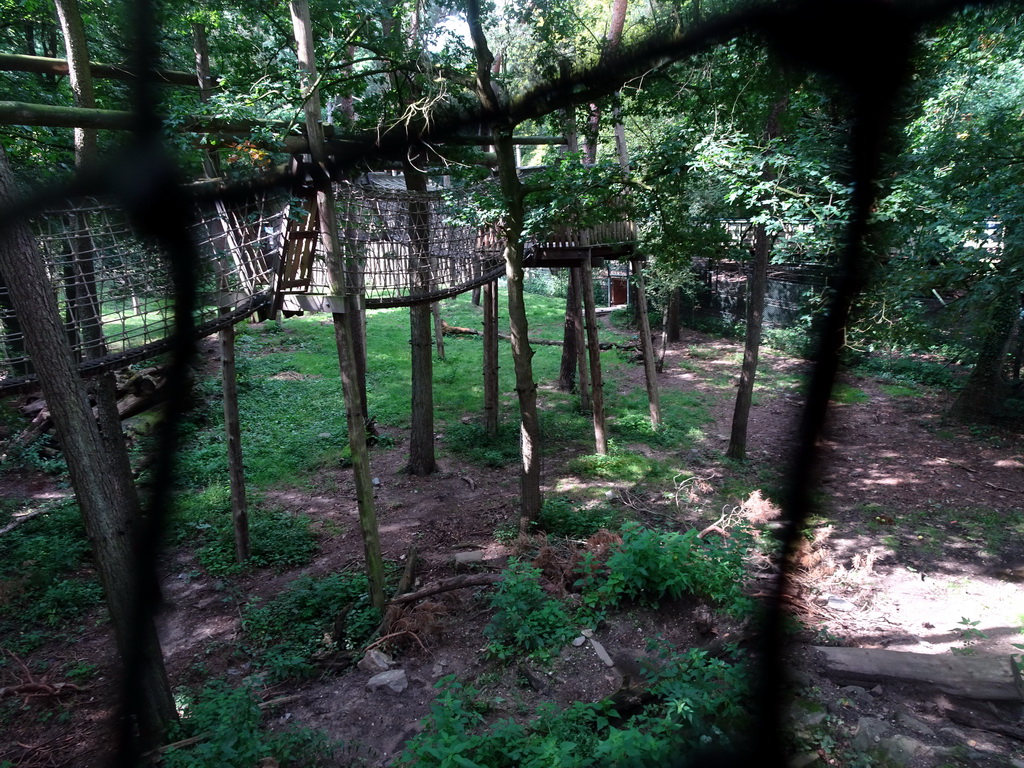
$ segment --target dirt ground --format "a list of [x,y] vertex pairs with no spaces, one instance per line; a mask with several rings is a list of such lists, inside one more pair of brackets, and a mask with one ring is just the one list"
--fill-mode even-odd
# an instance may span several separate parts
[[[1007,659],[1023,639],[1024,599],[1018,584],[1024,573],[1024,451],[1018,434],[973,429],[944,422],[945,397],[931,392],[912,396],[887,394],[878,380],[858,378],[846,381],[869,395],[866,401],[835,405],[823,447],[827,464],[819,495],[821,514],[803,558],[792,610],[804,627],[795,633],[792,651],[796,728],[811,733],[826,715],[856,752],[900,745],[902,765],[1024,765],[1020,706],[959,701],[946,694],[893,681],[846,686],[825,677],[814,644]],[[369,671],[331,671],[304,683],[276,687],[265,694],[283,702],[268,710],[271,723],[299,723],[350,743],[350,752],[375,765],[387,764],[417,731],[433,697],[433,683],[444,674],[464,676],[505,701],[496,716],[516,716],[541,701],[595,701],[616,691],[621,679],[600,660],[591,642],[567,648],[551,670],[495,667],[480,656],[488,614],[486,588],[448,592],[435,598],[440,631],[404,645],[397,655],[410,683],[402,693],[366,689]],[[516,518],[517,480],[514,470],[483,470],[443,455],[440,472],[426,479],[403,475],[406,435],[391,431],[395,446],[372,455],[384,557],[399,561],[413,544],[421,559],[417,583],[456,574],[455,554],[480,549],[483,570],[500,568],[512,552],[494,534]],[[643,517],[649,513],[682,529],[714,522],[722,511],[720,490],[731,477],[763,483],[767,494],[787,461],[802,400],[784,389],[761,392],[751,413],[748,463],[741,466],[723,460],[732,410],[732,392],[721,388],[721,375],[734,373],[737,345],[690,332],[667,352],[661,388],[706,391],[715,405],[704,441],[684,455],[686,465],[709,484],[683,506],[609,484],[606,491]],[[105,764],[118,674],[106,625],[91,627],[73,648],[53,641],[39,651],[53,661],[89,660],[100,668],[84,690],[56,698],[30,699],[0,741],[0,766],[88,766]],[[244,678],[250,666],[231,651],[239,630],[239,596],[272,595],[297,574],[250,573],[232,590],[204,574],[189,551],[169,552],[162,566],[167,606],[160,620],[169,676],[175,686],[202,683],[204,676]],[[312,487],[279,488],[270,494],[273,502],[314,519],[323,548],[304,573],[329,573],[360,560],[354,487],[347,470],[324,469]],[[610,652],[630,653],[657,635],[682,648],[744,638],[748,628],[709,618],[695,601],[636,612],[603,625],[594,637]],[[44,476],[20,477],[0,472],[0,495],[20,499],[61,492]],[[588,482],[565,474],[568,455],[549,455],[544,463],[546,490]],[[764,370],[781,376],[799,373],[804,363],[777,356],[764,356]],[[3,686],[25,681],[28,670],[9,664]],[[811,765],[817,756],[812,745],[793,765]]]

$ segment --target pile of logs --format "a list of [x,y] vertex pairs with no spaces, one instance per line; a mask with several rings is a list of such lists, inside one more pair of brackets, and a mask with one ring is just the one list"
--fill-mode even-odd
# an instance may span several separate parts
[[[156,366],[137,371],[129,369],[117,373],[116,378],[117,403],[119,416],[123,420],[147,411],[161,403],[167,396],[166,366]],[[19,445],[26,445],[52,429],[53,423],[49,409],[45,400],[40,394],[28,396],[19,410],[32,421],[14,441]]]

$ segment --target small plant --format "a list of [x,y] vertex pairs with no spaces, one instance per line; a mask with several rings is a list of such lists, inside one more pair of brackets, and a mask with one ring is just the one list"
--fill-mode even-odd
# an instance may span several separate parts
[[689,594],[710,599],[734,613],[745,613],[751,609],[751,601],[742,592],[740,585],[744,576],[743,559],[747,546],[742,531],[735,529],[733,539],[724,545],[699,539],[695,529],[683,533],[658,531],[630,522],[622,526],[622,544],[612,552],[607,561],[607,575],[602,583],[596,584],[592,594],[601,604],[614,605],[626,599],[652,603],[667,595],[674,599]]
[[972,620],[963,616],[958,625],[964,627],[960,631],[960,636],[963,646],[958,648],[952,646],[950,650],[955,654],[962,655],[969,655],[974,653],[977,642],[988,637],[986,633],[977,628],[981,620]]
[[483,425],[476,422],[466,423],[458,422],[450,425],[446,433],[446,443],[452,452],[470,461],[490,467],[503,467],[518,460],[520,456],[518,424],[507,422],[500,424],[496,435],[488,435]]
[[[246,606],[242,613],[242,650],[253,658],[255,665],[267,671],[268,678],[275,680],[312,674],[314,658],[342,649],[358,647],[380,621],[379,612],[368,603],[366,574],[345,572],[321,577],[306,576],[298,578],[276,597],[260,606]],[[344,619],[340,633],[335,625],[344,611]]]
[[491,640],[487,650],[489,654],[500,659],[508,659],[520,652],[541,658],[545,658],[571,640],[576,633],[569,616],[562,604],[545,592],[540,583],[541,570],[520,561],[509,566],[490,603],[495,613],[484,634]]
[[539,528],[552,536],[574,539],[585,539],[602,528],[614,528],[620,516],[613,510],[605,506],[593,508],[573,503],[565,497],[550,497],[544,500],[537,522]]
[[331,765],[331,757],[341,745],[314,731],[295,728],[271,732],[261,726],[261,711],[254,695],[248,687],[231,688],[220,680],[207,686],[196,699],[187,704],[183,719],[173,736],[177,742],[192,738],[198,741],[167,749],[160,764],[169,768],[204,768],[209,765],[225,768],[250,768],[256,765],[292,766],[296,768]]

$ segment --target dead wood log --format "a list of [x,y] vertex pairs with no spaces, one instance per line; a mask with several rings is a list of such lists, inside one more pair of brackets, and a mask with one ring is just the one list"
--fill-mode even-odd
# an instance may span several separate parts
[[948,704],[941,707],[942,714],[952,722],[972,728],[997,733],[1024,742],[1024,728],[996,720],[959,706]]
[[1013,660],[1008,656],[980,656],[936,655],[875,649],[824,647],[814,647],[824,658],[822,673],[835,681],[852,682],[891,680],[910,681],[929,685],[941,691],[961,698],[997,701],[1021,701],[1012,670]]
[[440,593],[471,587],[491,585],[501,580],[503,575],[492,573],[470,574],[432,582],[417,591],[398,596],[392,599],[391,604],[402,604],[416,601]]

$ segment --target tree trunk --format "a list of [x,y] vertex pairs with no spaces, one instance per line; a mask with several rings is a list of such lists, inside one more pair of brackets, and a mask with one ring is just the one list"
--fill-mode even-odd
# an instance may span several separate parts
[[[767,273],[770,256],[771,242],[765,226],[762,222],[755,227],[754,238],[753,272],[748,284],[747,307],[747,322],[743,363],[738,387],[727,457],[741,460],[745,458],[747,438],[749,411],[751,406],[763,326],[763,311],[767,282]],[[765,141],[769,142],[780,134],[779,119],[790,98],[786,96],[774,105],[767,121],[764,135]],[[772,180],[776,175],[770,164],[766,161],[762,175],[765,180]]]
[[[377,609],[383,609],[385,604],[383,567],[366,439],[366,425],[361,410],[361,400],[351,327],[343,313],[333,313],[333,317],[355,482],[371,602]],[[313,161],[321,166],[327,159],[322,126],[320,122],[320,101],[318,89],[312,31],[307,0],[291,0],[290,9],[304,83],[310,94],[305,106],[307,130]],[[347,296],[333,190],[330,180],[326,180],[316,195],[322,229],[321,238],[327,257],[327,268],[332,290],[336,296]]]
[[481,306],[481,286],[477,286],[472,289],[471,294],[471,304],[474,306]]
[[954,417],[966,420],[990,421],[999,415],[1006,401],[1016,390],[1007,380],[1002,371],[1007,357],[1007,346],[1011,338],[1020,310],[1019,294],[1014,287],[1001,291],[990,304],[988,331],[978,344],[978,356],[970,376],[951,408],[951,413]]
[[[139,516],[135,497],[127,498],[119,478],[120,470],[109,439],[97,424],[67,339],[45,265],[28,226],[21,222],[0,233],[0,272],[19,275],[9,286],[10,298],[23,324],[25,339],[64,452],[71,480],[93,549],[96,566],[104,591],[120,658],[135,660],[135,678],[124,683],[132,688],[134,709],[125,713],[136,721],[143,748],[159,745],[168,724],[176,717],[156,630],[148,614],[139,610],[139,601],[153,596],[139,587],[138,538]],[[11,204],[14,198],[14,181],[4,152],[0,148],[0,208]]]
[[652,426],[656,429],[661,426],[660,397],[658,388],[655,355],[649,320],[642,267],[642,262],[636,258],[632,263],[637,290],[636,297],[636,313],[644,362],[645,378],[649,401],[649,409]]
[[[540,433],[537,406],[537,386],[533,378],[532,359],[523,289],[523,260],[524,192],[518,176],[511,126],[495,124],[494,128],[496,135],[495,150],[505,216],[503,223],[509,317],[516,386],[521,417],[520,535],[528,534],[539,514],[542,501],[540,486]],[[483,108],[495,114],[502,110],[501,102],[491,83],[491,66],[495,60],[489,49],[480,21],[478,0],[467,0],[467,17],[476,57],[476,91]]]
[[587,359],[588,350],[585,338],[585,328],[584,323],[582,277],[583,267],[578,267],[570,269],[570,280],[575,286],[577,300],[573,307],[573,322],[575,338],[576,364],[578,375],[578,392],[580,400],[580,409],[582,413],[592,413],[592,403],[589,370]]
[[[418,303],[410,306],[412,389],[410,454],[408,468],[410,474],[421,476],[433,473],[436,469],[434,434],[432,377],[433,354],[431,332],[431,303]],[[414,297],[417,293],[426,294],[430,288],[430,217],[429,204],[425,198],[421,197],[409,201],[410,275],[412,279]],[[427,192],[426,176],[411,162],[405,160],[403,164],[407,190],[419,193]]]
[[762,330],[762,322],[770,247],[770,241],[764,225],[760,223],[755,229],[753,271],[747,294],[747,319],[744,355],[732,424],[730,442],[727,453],[730,458],[741,460],[745,458],[748,422],[757,367]]
[[595,440],[595,452],[599,455],[608,455],[608,443],[603,395],[603,384],[596,310],[594,296],[591,260],[589,256],[581,270],[581,284],[586,320],[587,342],[591,381],[591,400]]
[[665,322],[665,331],[668,343],[679,343],[681,335],[680,333],[681,319],[681,302],[680,289],[674,287],[669,293],[667,303]]

